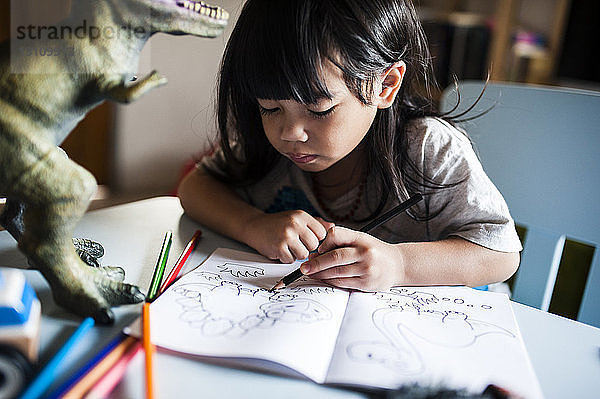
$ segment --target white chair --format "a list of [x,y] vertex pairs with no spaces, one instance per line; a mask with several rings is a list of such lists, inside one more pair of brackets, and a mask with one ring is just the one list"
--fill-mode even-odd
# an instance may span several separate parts
[[[471,138],[485,170],[504,196],[515,221],[526,229],[521,263],[513,284],[513,300],[600,327],[600,255],[596,249],[600,240],[600,93],[582,90],[500,83],[489,83],[480,100],[460,119],[466,119],[482,113],[479,117],[461,123]],[[479,97],[486,83],[478,81],[465,81],[458,84],[459,107],[450,114],[456,115],[468,109]],[[580,261],[563,262],[564,248],[582,248],[591,260],[591,266]],[[452,86],[443,91],[440,109],[450,111],[457,104],[457,90]],[[560,310],[561,306],[576,307],[570,311]]]

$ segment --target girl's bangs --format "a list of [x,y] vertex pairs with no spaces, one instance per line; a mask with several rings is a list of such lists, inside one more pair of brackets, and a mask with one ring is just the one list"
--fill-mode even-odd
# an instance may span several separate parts
[[239,33],[246,36],[244,45],[232,50],[236,55],[237,64],[232,72],[236,75],[235,83],[243,96],[253,99],[292,100],[306,104],[313,104],[324,98],[333,98],[322,78],[322,63],[329,57],[323,50],[328,48],[322,26],[302,26],[303,23],[313,24],[309,20],[292,15],[282,1],[284,10],[278,13],[272,8],[267,16],[260,16],[261,22],[251,24],[252,31],[243,29]]

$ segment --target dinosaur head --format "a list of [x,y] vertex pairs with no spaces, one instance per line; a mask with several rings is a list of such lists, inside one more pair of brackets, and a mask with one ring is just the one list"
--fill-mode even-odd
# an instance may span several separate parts
[[215,37],[221,34],[227,24],[229,17],[229,13],[220,7],[207,4],[203,1],[183,0],[154,0],[153,10],[167,16],[171,17],[166,26],[162,26],[162,32],[177,34],[179,33],[196,35],[203,37]]
[[186,34],[209,38],[219,36],[226,26],[229,18],[229,13],[220,7],[210,5],[203,1],[185,0],[113,0],[116,7],[133,15],[144,18],[146,23],[150,25],[152,33],[161,32],[172,34]]

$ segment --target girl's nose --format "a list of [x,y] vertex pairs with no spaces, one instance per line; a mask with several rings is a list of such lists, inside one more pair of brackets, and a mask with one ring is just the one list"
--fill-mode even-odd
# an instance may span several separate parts
[[296,142],[306,142],[308,139],[308,134],[301,123],[298,123],[294,121],[286,120],[281,129],[281,138],[283,141]]

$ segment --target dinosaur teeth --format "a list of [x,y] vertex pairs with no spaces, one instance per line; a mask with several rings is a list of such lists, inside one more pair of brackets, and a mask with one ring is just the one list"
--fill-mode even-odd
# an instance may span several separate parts
[[229,13],[219,7],[212,7],[202,1],[185,0],[181,1],[177,1],[177,4],[182,7],[199,14],[206,16],[210,18],[221,20],[227,20],[229,17]]

